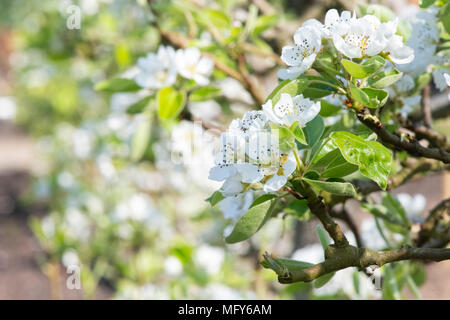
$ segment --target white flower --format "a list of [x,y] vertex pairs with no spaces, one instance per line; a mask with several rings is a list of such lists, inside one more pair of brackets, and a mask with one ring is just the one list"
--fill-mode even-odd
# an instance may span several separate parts
[[396,23],[386,23],[382,24],[377,17],[371,15],[367,15],[361,18],[360,19],[350,19],[348,31],[344,34],[333,33],[333,41],[336,48],[339,51],[349,58],[360,58],[366,56],[373,56],[378,54],[385,48],[388,43],[389,37],[395,33]]
[[73,249],[69,249],[65,250],[62,256],[62,262],[65,267],[68,268],[69,266],[78,265],[80,264],[80,261],[77,252]]
[[284,155],[281,160],[281,164],[277,172],[269,179],[268,179],[264,185],[264,192],[273,192],[277,191],[284,186],[287,182],[289,176],[295,171],[296,167],[296,161],[293,151],[288,155]]
[[150,53],[144,58],[139,58],[137,64],[139,72],[134,78],[138,85],[144,88],[157,89],[172,85],[176,81],[177,71],[175,60],[175,50],[171,47],[160,46],[157,53]]
[[206,57],[202,57],[199,49],[195,47],[191,47],[183,50],[181,49],[177,50],[176,55],[176,64],[178,68],[178,72],[185,78],[194,80],[197,84],[202,85],[207,85],[209,82],[209,77],[213,70],[214,64],[212,60]]
[[450,78],[449,74],[450,72],[450,68],[440,68],[433,71],[433,79],[437,89],[441,91],[448,87],[450,82]]
[[332,38],[333,34],[339,34],[341,35],[346,33],[349,29],[349,25],[350,19],[356,19],[354,12],[353,18],[350,11],[343,11],[340,17],[337,9],[331,9],[326,12],[325,18],[325,24],[323,25],[315,19],[310,19],[304,22],[302,26],[309,26],[314,27],[320,30],[324,38]]
[[209,275],[215,274],[220,271],[225,258],[225,253],[223,248],[211,246],[204,244],[197,249],[195,254],[194,259],[197,264],[205,269]]
[[412,72],[414,77],[426,71],[428,65],[432,63],[433,58],[439,39],[439,30],[436,24],[437,20],[434,14],[427,11],[419,10],[415,7],[416,12],[415,14],[411,14],[410,10],[406,10],[404,18],[412,25],[412,33],[406,44],[406,45],[414,50],[414,59],[409,63],[398,66],[400,71],[408,72]]
[[414,58],[414,50],[403,43],[403,38],[398,35],[393,35],[389,40],[387,46],[383,51],[387,52],[390,58],[394,63],[399,64],[406,64],[411,62]]
[[287,79],[294,79],[305,72],[309,68],[311,67],[322,47],[321,42],[321,31],[315,27],[311,26],[305,26],[298,29],[294,35],[295,46],[285,46],[282,50],[281,58],[288,66],[288,68],[279,70],[278,77],[284,80]]
[[286,93],[283,93],[277,103],[272,107],[272,100],[268,100],[262,107],[268,118],[274,123],[279,125],[290,126],[296,121],[300,126],[304,126],[308,122],[315,118],[315,117],[320,111],[320,102],[314,102],[307,98],[304,98],[302,94],[293,97]]
[[249,190],[247,191],[233,196],[227,197],[218,203],[219,208],[223,212],[225,219],[231,219],[236,221],[246,212],[247,212],[254,200],[254,190]]

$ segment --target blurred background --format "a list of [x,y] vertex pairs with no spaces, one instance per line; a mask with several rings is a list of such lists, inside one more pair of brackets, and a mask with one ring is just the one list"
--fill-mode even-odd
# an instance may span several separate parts
[[[201,119],[221,128],[251,108],[252,98],[238,82],[224,76],[214,77],[214,85],[222,90],[222,97],[189,103],[187,107],[192,117],[172,124],[170,129],[150,124],[144,114],[132,115],[126,109],[141,99],[139,92],[107,93],[95,90],[95,85],[118,74],[125,77],[132,72],[138,58],[156,51],[162,40],[157,29],[149,23],[148,1],[100,0],[48,0],[44,1],[0,0],[0,299],[337,299],[379,299],[382,294],[369,284],[355,288],[355,281],[367,282],[362,275],[351,269],[340,271],[325,287],[315,288],[309,284],[279,285],[274,273],[259,267],[259,260],[264,250],[283,256],[314,262],[321,260],[322,250],[314,230],[318,222],[291,218],[292,212],[288,212],[271,221],[249,241],[225,246],[223,235],[229,224],[220,211],[205,201],[218,186],[207,179],[209,166],[175,164],[170,159],[171,152],[178,152],[195,136],[191,120]],[[303,21],[309,18],[322,19],[329,8],[352,10],[365,1],[292,0],[274,1],[216,0],[198,0],[199,5],[215,8],[225,8],[236,26],[245,23],[250,3],[273,19],[259,37],[271,46],[277,55]],[[403,204],[420,216],[450,194],[450,174],[439,172],[411,182],[394,191]],[[424,299],[450,299],[450,261],[418,267],[416,274]],[[249,54],[248,60],[266,96],[277,85],[277,69],[271,60]],[[356,222],[364,240],[376,246],[379,238],[371,215],[361,210],[357,203],[350,203],[348,210]],[[440,115],[434,126],[448,135],[450,130],[448,91],[441,93],[432,88],[431,102],[435,112]],[[412,0],[369,1],[384,4],[399,14],[418,2]],[[67,23],[74,11],[73,6],[81,10],[80,29],[69,29]],[[194,157],[212,160],[212,154],[200,149],[197,155],[194,150]],[[167,10],[166,25],[177,25],[176,16]],[[199,41],[209,43],[211,35],[204,33]],[[281,24],[291,32],[280,33],[276,27]],[[80,275],[80,289],[70,276]],[[403,297],[412,297],[406,288]]]

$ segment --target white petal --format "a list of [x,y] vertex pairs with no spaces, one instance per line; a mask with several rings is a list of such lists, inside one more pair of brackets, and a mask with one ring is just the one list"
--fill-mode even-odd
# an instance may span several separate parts
[[284,176],[288,177],[295,171],[297,164],[294,153],[292,152],[290,152],[285,163],[282,165],[283,169]]
[[196,67],[196,72],[200,73],[206,76],[208,76],[210,75],[212,71],[214,66],[214,62],[211,59],[204,57],[202,58],[201,58]]
[[274,175],[264,184],[264,188],[263,188],[265,192],[273,192],[277,191],[285,185],[287,181],[287,178],[284,176]]
[[277,74],[279,79],[284,80],[288,80],[286,79],[292,80],[296,79],[299,76],[304,72],[298,67],[292,67],[288,68],[280,69]]
[[236,195],[242,191],[244,186],[243,186],[241,182],[241,177],[238,175],[228,177],[220,189],[220,192],[225,196],[229,196]]
[[194,74],[193,76],[193,80],[198,84],[201,86],[204,86],[209,84],[209,79],[206,77],[202,75],[198,74]]
[[208,179],[216,181],[222,181],[226,179],[231,176],[235,175],[237,173],[236,169],[234,165],[222,165],[220,166],[216,166],[210,169],[209,175]]
[[297,46],[286,46],[282,48],[281,60],[287,64],[289,66],[298,66],[302,61],[302,53],[301,49]]
[[259,170],[258,166],[248,163],[244,163],[240,164],[236,164],[236,167],[238,171],[241,176],[241,181],[244,183],[254,183],[258,182],[264,178],[264,174]]
[[270,98],[266,103],[262,105],[262,108],[266,115],[270,121],[276,124],[279,124],[279,120],[276,116],[273,111],[272,101]]

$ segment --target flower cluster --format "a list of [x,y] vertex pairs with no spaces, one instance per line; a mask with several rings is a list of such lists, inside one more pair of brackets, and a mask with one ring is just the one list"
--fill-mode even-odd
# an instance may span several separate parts
[[398,21],[395,19],[391,21],[382,23],[377,16],[367,15],[361,18],[357,18],[348,11],[342,12],[340,16],[336,9],[331,9],[326,14],[324,24],[314,19],[307,20],[294,34],[294,46],[287,46],[283,48],[281,58],[289,67],[278,72],[279,79],[294,79],[303,73],[312,66],[317,56],[323,48],[322,39],[329,39],[340,53],[349,58],[362,58],[374,56],[383,53],[389,57],[391,61],[397,64],[405,64],[411,62],[414,58],[414,50],[404,45],[402,36],[396,34]]
[[225,198],[218,204],[226,218],[239,219],[249,208],[256,196],[277,191],[285,185],[297,166],[295,151],[280,147],[278,127],[289,128],[294,125],[304,126],[320,112],[320,104],[300,95],[293,97],[284,92],[275,104],[270,99],[262,106],[263,110],[246,112],[242,119],[236,119],[232,121],[227,131],[221,134],[221,147],[216,156],[215,165],[210,171],[209,179],[217,181],[225,181],[219,190]]
[[164,87],[174,85],[178,74],[187,79],[193,80],[199,85],[206,85],[210,82],[208,78],[212,73],[214,65],[212,60],[202,56],[198,48],[194,47],[184,49],[179,49],[176,51],[171,46],[160,46],[157,53],[150,53],[145,57],[139,58],[137,64],[139,71],[135,78],[136,83],[143,88],[155,89],[159,89]]

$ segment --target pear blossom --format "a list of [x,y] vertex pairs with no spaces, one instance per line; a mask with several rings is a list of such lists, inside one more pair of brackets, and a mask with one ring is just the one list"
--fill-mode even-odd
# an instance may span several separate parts
[[160,46],[157,53],[150,53],[145,57],[139,58],[137,64],[139,71],[134,78],[137,84],[143,88],[158,89],[171,85],[176,82],[177,72],[177,68],[175,62],[175,50],[169,46]]
[[319,20],[314,19],[310,19],[304,22],[302,26],[310,26],[319,29],[322,33],[323,38],[332,38],[332,35],[336,33],[341,35],[346,33],[349,28],[349,23],[351,19],[356,19],[354,12],[353,18],[350,11],[343,11],[340,16],[336,9],[331,9],[326,12],[325,18],[325,23],[323,24],[318,21]]
[[412,32],[410,37],[406,43],[406,45],[414,50],[414,59],[407,64],[403,64],[398,67],[400,71],[407,72],[411,72],[415,77],[426,71],[427,66],[432,63],[433,57],[436,50],[440,32],[436,24],[437,20],[436,15],[429,11],[419,10],[414,7],[415,13],[411,13],[408,9],[404,15],[405,20],[411,24],[412,28]]
[[294,33],[294,46],[287,46],[283,47],[281,57],[282,61],[288,65],[288,68],[280,69],[278,73],[278,77],[283,80],[290,79],[294,79],[305,72],[305,71],[311,67],[322,47],[321,42],[322,37],[321,30],[313,26],[302,26]]
[[209,77],[213,70],[214,64],[212,60],[206,57],[202,57],[199,49],[195,47],[190,48],[177,50],[175,58],[176,64],[180,75],[188,79],[194,80],[197,84],[202,85],[207,85],[209,82]]
[[450,82],[450,78],[449,74],[450,72],[450,68],[440,68],[433,71],[433,79],[437,89],[441,90],[442,91],[448,87]]
[[293,97],[287,93],[283,93],[277,103],[273,107],[272,100],[269,100],[262,106],[264,111],[272,122],[279,125],[290,126],[297,121],[299,125],[304,126],[308,122],[315,118],[320,111],[320,102],[314,102],[307,98],[304,98],[302,94]]
[[295,171],[297,163],[293,151],[288,155],[284,155],[281,161],[281,164],[277,172],[269,179],[265,182],[264,187],[264,192],[273,192],[277,191],[284,186],[287,182],[289,176]]
[[255,199],[253,190],[248,190],[248,191],[231,196],[227,197],[219,202],[218,205],[223,214],[226,219],[231,219],[236,221],[246,212],[247,212],[254,200]]

